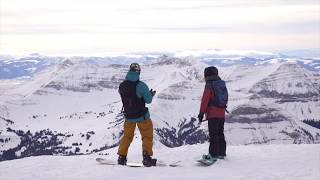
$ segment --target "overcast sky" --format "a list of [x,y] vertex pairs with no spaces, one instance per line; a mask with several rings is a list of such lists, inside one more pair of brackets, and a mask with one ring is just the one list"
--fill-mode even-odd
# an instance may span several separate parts
[[106,54],[110,52],[156,51],[195,49],[236,49],[272,51],[277,51],[295,49],[320,48],[320,0],[214,0],[85,0],[0,0],[0,54],[26,54],[36,52],[44,54],[55,54],[59,55],[70,54]]

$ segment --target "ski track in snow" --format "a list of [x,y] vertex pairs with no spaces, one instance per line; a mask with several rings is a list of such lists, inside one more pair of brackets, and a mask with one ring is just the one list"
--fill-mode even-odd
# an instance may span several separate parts
[[[146,179],[151,180],[174,180],[178,179],[191,180],[237,180],[241,179],[246,180],[268,180],[272,179],[289,180],[320,180],[320,144],[306,145],[266,145],[244,146],[229,146],[227,150],[228,157],[224,160],[218,160],[214,165],[207,167],[201,167],[196,165],[196,159],[200,157],[202,153],[207,151],[208,143],[196,145],[189,145],[177,148],[170,149],[165,147],[161,147],[155,150],[155,157],[167,162],[178,160],[182,160],[182,167],[164,167],[138,168],[118,166],[100,165],[95,161],[95,157],[103,157],[116,160],[116,148],[107,151],[111,154],[107,156],[95,155],[71,156],[41,156],[0,162],[0,180],[34,179],[49,180],[54,179],[64,180],[75,179],[79,180],[83,179],[130,180]],[[130,162],[138,162],[141,160],[140,149],[130,147],[128,158]]]

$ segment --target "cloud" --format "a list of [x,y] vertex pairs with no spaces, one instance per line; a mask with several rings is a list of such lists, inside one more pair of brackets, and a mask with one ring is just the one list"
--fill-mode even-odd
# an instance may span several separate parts
[[[113,48],[112,44],[116,44],[118,49],[129,49],[137,47],[144,49],[155,43],[165,45],[163,39],[167,38],[172,40],[170,48],[186,47],[185,38],[189,37],[195,42],[191,46],[198,47],[219,48],[219,46],[227,47],[225,39],[232,37],[238,41],[248,41],[248,39],[257,39],[264,40],[264,45],[253,40],[251,42],[252,47],[279,47],[276,39],[282,36],[288,37],[282,39],[282,47],[286,42],[288,47],[293,47],[293,43],[303,46],[320,46],[320,5],[319,1],[313,0],[300,1],[296,0],[245,0],[241,1],[199,0],[103,0],[28,0],[27,4],[25,0],[0,0],[0,46],[1,50],[31,48],[30,42],[33,42],[32,49],[53,49],[57,51],[61,50],[61,44],[67,44],[71,48],[82,44],[80,49],[86,49],[86,45],[91,47],[95,46]],[[43,47],[43,39],[56,43]],[[251,44],[242,45],[238,43],[238,47],[247,47]],[[101,41],[117,41],[110,44]],[[237,44],[229,41],[230,45]],[[214,42],[210,46],[210,41]],[[60,43],[56,42],[57,38]]]

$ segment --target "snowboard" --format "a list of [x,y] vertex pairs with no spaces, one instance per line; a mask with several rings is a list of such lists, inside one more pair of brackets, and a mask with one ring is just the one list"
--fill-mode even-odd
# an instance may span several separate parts
[[[181,166],[180,163],[182,161],[176,161],[168,164],[158,160],[156,164],[156,166],[161,167],[165,167],[167,166],[172,167],[176,167]],[[118,165],[118,163],[116,161],[108,159],[102,158],[96,158],[96,160],[99,164],[106,165]],[[131,167],[145,167],[142,163],[134,162],[127,162],[126,166]]]

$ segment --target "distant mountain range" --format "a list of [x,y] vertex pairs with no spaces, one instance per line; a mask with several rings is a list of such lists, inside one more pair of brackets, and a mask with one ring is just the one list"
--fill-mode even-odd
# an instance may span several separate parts
[[0,56],[0,79],[28,78],[34,74],[50,66],[60,63],[65,59],[69,59],[73,61],[84,61],[91,64],[129,64],[133,62],[146,63],[150,63],[161,56],[176,57],[184,58],[185,57],[194,57],[207,64],[223,66],[230,66],[236,64],[252,64],[250,65],[274,61],[296,61],[310,70],[316,71],[320,71],[320,49],[313,49],[289,51],[279,53],[275,53],[256,51],[223,50],[215,49],[210,49],[208,50],[195,50],[171,52],[143,52],[120,55],[116,55],[101,57],[84,57],[80,56],[68,57],[59,57],[45,56],[35,53],[24,57]]

